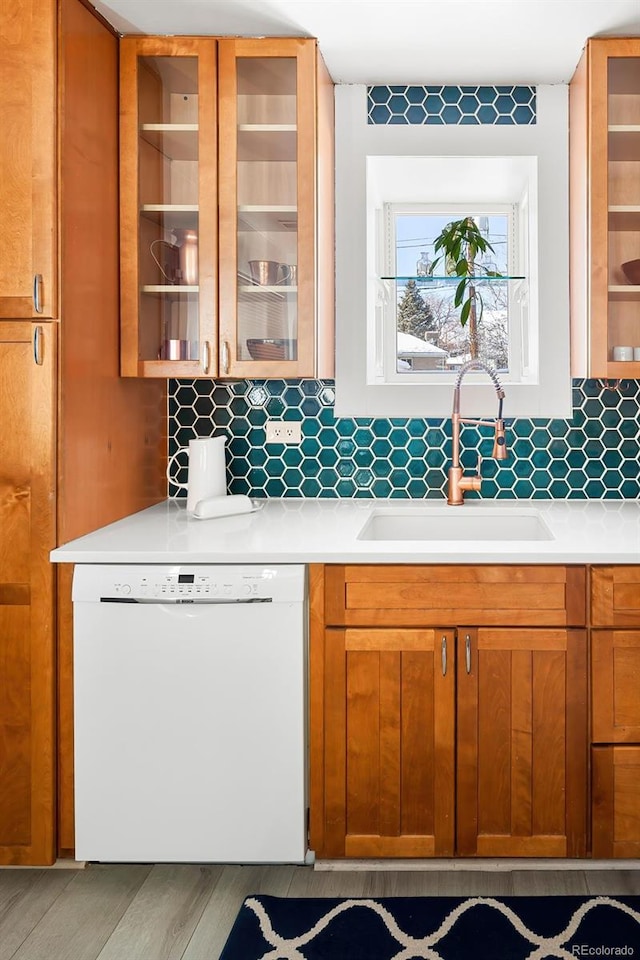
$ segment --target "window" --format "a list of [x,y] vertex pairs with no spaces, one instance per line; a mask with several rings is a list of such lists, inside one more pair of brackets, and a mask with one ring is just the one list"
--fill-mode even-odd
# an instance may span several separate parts
[[[384,283],[386,289],[383,329],[382,368],[376,374],[380,382],[401,382],[410,379],[427,382],[455,372],[470,359],[479,358],[497,370],[503,379],[521,380],[522,358],[517,346],[522,340],[520,300],[525,287],[524,275],[520,280],[505,279],[523,273],[522,251],[517,239],[518,204],[467,206],[463,208],[437,205],[386,203],[384,209]],[[446,225],[465,216],[472,216],[490,247],[475,260],[477,305],[464,327],[460,321],[461,307],[454,304],[459,278],[448,276],[445,260],[434,248],[435,239]]]
[[[499,370],[506,389],[505,416],[564,417],[571,413],[571,384],[569,364],[568,234],[568,121],[566,84],[537,86],[537,123],[528,125],[375,125],[366,123],[366,86],[338,84],[336,92],[336,415],[355,417],[445,417],[451,414],[452,389],[460,359],[470,350],[467,332],[454,329],[446,280],[429,279],[428,266],[433,257],[432,240],[442,224],[472,214],[494,246],[497,271],[515,279],[483,284],[482,351]],[[485,375],[470,373],[465,380],[465,406],[474,416],[493,415],[494,392]],[[424,301],[424,325],[411,328],[411,310],[421,310]]]

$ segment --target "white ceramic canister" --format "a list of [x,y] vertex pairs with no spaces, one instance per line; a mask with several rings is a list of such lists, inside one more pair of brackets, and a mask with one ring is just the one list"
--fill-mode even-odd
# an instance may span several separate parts
[[[216,437],[191,439],[187,448],[181,448],[169,458],[166,474],[168,479],[181,490],[187,490],[187,511],[192,514],[197,503],[208,498],[226,495],[225,435]],[[170,470],[175,460],[182,455],[188,455],[188,480],[186,484],[178,483],[170,477]]]

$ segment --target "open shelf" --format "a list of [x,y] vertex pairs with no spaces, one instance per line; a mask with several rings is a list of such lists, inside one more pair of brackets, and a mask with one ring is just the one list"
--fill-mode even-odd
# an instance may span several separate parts
[[166,229],[187,229],[196,227],[199,208],[197,204],[190,205],[184,204],[173,205],[169,204],[145,204],[140,209],[140,214],[146,219],[161,226]]

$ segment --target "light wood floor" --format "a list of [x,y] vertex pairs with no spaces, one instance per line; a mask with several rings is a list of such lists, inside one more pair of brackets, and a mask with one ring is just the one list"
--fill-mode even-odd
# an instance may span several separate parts
[[217,960],[244,896],[254,892],[283,896],[447,896],[489,895],[502,896],[537,895],[640,894],[640,870],[570,871],[516,870],[512,872],[461,872],[375,871],[315,872],[308,866],[89,865],[85,870],[0,870],[0,960],[212,960]]

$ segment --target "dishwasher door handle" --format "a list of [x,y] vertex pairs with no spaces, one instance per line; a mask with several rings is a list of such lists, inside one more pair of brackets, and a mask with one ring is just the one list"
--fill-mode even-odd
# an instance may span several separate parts
[[239,598],[143,598],[119,597],[100,597],[100,603],[131,604],[140,604],[164,606],[169,605],[233,605],[244,604],[273,603],[272,597],[264,598],[259,597]]

